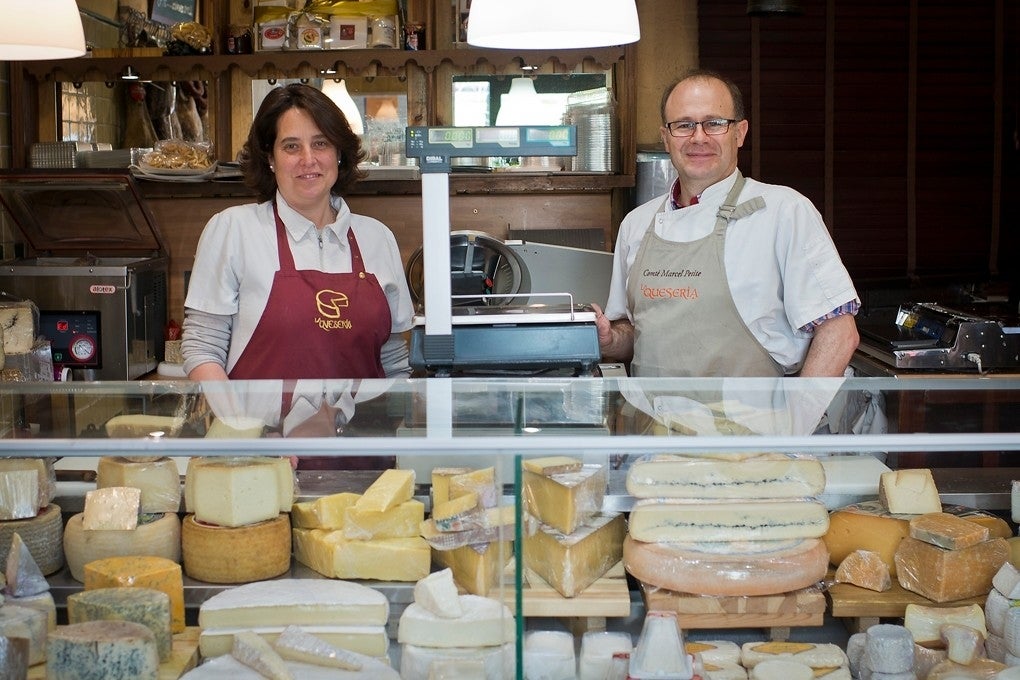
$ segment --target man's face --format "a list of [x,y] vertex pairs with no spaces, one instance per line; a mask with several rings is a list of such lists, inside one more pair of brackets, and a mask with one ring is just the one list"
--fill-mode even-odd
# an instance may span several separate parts
[[[707,135],[699,124],[691,137],[673,137],[665,125],[659,129],[662,141],[678,174],[685,195],[699,195],[703,190],[730,175],[736,169],[738,150],[742,145],[749,125],[745,119],[729,126],[728,131],[721,135]],[[693,78],[679,84],[668,97],[664,111],[666,122],[683,121],[699,122],[713,119],[732,119],[735,115],[731,94],[723,82],[711,78]]]

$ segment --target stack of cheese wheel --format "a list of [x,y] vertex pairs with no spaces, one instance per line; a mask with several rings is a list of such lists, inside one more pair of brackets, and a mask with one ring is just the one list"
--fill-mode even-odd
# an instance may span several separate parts
[[[934,668],[949,660],[968,666],[979,656],[985,656],[983,643],[988,635],[981,607],[977,604],[962,606],[927,606],[910,602],[904,612],[903,625],[909,632],[914,643],[913,654],[913,670],[919,678],[927,677]],[[852,636],[851,642],[858,643],[857,636]],[[852,649],[852,645],[848,647],[848,655]]]
[[553,456],[523,460],[522,485],[522,502],[532,521],[524,533],[523,558],[525,566],[547,582],[564,597],[574,597],[602,576],[621,559],[626,528],[623,515],[619,513],[602,513],[602,505],[608,480],[606,466],[594,464],[583,465],[580,459],[563,456]]
[[97,489],[86,494],[85,509],[69,518],[63,536],[64,550],[72,578],[84,582],[84,564],[103,558],[118,556],[147,555],[179,562],[181,553],[181,523],[177,513],[180,507],[180,477],[176,462],[166,457],[101,457],[97,466]]
[[347,579],[367,579],[393,581],[415,581],[430,573],[429,545],[417,534],[424,515],[424,503],[413,499],[414,471],[390,469],[383,472],[363,494],[341,493],[322,497],[313,501],[294,504],[292,511],[294,554],[297,561],[328,577]]
[[63,527],[60,507],[51,502],[55,493],[55,475],[51,462],[46,459],[28,458],[0,458],[0,563],[6,560],[15,532],[19,535],[28,548],[43,574],[49,575],[58,571],[64,566],[64,552],[62,546]]
[[839,645],[828,643],[802,643],[782,641],[766,641],[764,642],[746,642],[741,645],[740,662],[752,680],[814,680],[819,677],[828,680],[851,680],[848,656]]
[[[984,608],[988,634],[985,645],[989,658],[1012,665],[1017,665],[1016,660],[1020,659],[1020,639],[1016,639],[1020,629],[1020,571],[1010,562],[1006,562],[1000,568],[993,578],[992,587],[987,597]],[[1008,639],[1007,633],[1011,620],[1013,639]]]
[[431,515],[420,526],[421,535],[431,548],[433,561],[441,567],[451,569],[455,582],[468,593],[485,596],[499,584],[503,570],[512,555],[512,540],[515,530],[515,511],[513,506],[500,504],[502,495],[495,479],[495,468],[489,467],[480,469],[445,467],[433,468],[431,476]]
[[632,509],[623,552],[625,569],[644,584],[673,591],[714,596],[749,596],[777,594],[808,587],[825,577],[829,556],[820,538],[828,528],[828,511],[815,497],[825,489],[824,469],[815,457],[783,454],[719,454],[698,456],[673,454],[653,455],[634,462],[627,475],[627,490],[638,499]]
[[23,639],[26,644],[12,643],[7,647],[9,654],[0,658],[0,677],[7,678],[20,677],[15,673],[18,669],[44,662],[46,657],[46,642],[48,634],[56,628],[56,610],[52,596],[49,592],[49,584],[32,557],[26,544],[15,534],[6,563],[6,583],[0,609],[0,638]]
[[205,601],[200,607],[198,621],[200,627],[199,650],[204,659],[230,654],[236,634],[243,631],[254,632],[273,644],[288,626],[295,625],[324,642],[339,648],[379,659],[387,657],[389,640],[385,627],[389,616],[389,602],[385,595],[364,585],[348,581],[324,579],[293,579],[286,578],[247,584],[224,590]]
[[190,459],[186,473],[184,495],[188,513],[183,520],[181,537],[184,571],[190,578],[211,583],[245,583],[279,576],[290,569],[291,543],[289,511],[294,501],[293,473],[289,459],[282,457],[212,457]]
[[502,602],[473,594],[459,595],[451,570],[447,568],[432,574],[416,583],[414,591],[414,602],[406,607],[399,620],[397,638],[401,645],[400,677],[404,680],[427,680],[438,677],[458,678],[462,677],[481,678],[488,680],[515,677],[515,642],[516,626],[512,612]]

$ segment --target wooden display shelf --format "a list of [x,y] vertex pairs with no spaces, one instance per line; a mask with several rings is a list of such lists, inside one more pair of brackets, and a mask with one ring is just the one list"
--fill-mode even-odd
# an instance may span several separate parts
[[861,632],[885,618],[903,618],[907,604],[917,604],[932,607],[954,607],[975,604],[984,605],[987,596],[980,596],[947,602],[939,603],[902,588],[894,578],[891,590],[879,592],[844,583],[834,583],[827,589],[827,596],[831,606],[832,617],[844,619],[844,623],[850,632]]
[[[621,561],[612,567],[606,574],[573,598],[565,598],[543,579],[530,569],[525,569],[522,607],[525,618],[551,617],[564,619],[573,632],[577,634],[592,630],[605,630],[607,617],[626,617],[631,615],[630,595],[625,572]],[[504,603],[513,610],[515,606],[514,571],[512,561],[504,572]]]
[[783,594],[763,596],[708,596],[676,592],[641,583],[641,590],[646,610],[675,611],[678,615],[678,624],[685,629],[746,628],[765,628],[770,630],[769,638],[775,640],[786,640],[789,636],[791,627],[823,626],[826,607],[825,598],[820,588],[812,587]]
[[[199,659],[198,650],[198,642],[200,629],[196,627],[187,627],[184,632],[173,635],[171,658],[159,665],[158,680],[177,680],[188,671],[196,667]],[[30,668],[27,676],[28,680],[46,680],[46,664],[39,664]]]

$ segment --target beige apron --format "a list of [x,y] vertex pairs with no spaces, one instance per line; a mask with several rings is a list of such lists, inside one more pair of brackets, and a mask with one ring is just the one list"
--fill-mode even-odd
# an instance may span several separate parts
[[657,214],[642,240],[628,281],[627,294],[635,325],[634,356],[631,374],[640,377],[782,376],[785,371],[754,337],[740,316],[732,297],[726,275],[724,260],[725,236],[729,221],[739,219],[765,207],[764,199],[759,196],[734,206],[745,181],[739,170],[736,180],[718,212],[712,233],[696,241],[680,243],[665,240],[656,234],[655,220],[671,219],[669,211],[662,210]]

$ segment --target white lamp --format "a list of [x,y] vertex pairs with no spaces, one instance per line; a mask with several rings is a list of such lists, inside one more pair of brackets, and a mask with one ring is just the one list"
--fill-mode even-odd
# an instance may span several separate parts
[[75,0],[4,0],[0,5],[0,60],[11,61],[62,59],[83,56],[86,51],[85,39],[79,11]]
[[472,0],[467,31],[468,44],[481,47],[525,49],[565,49],[625,44],[637,41],[640,35],[637,11],[634,0]]
[[345,117],[353,132],[358,135],[362,135],[364,131],[363,119],[357,106],[347,89],[345,80],[336,81],[328,78],[322,85],[322,92],[335,102]]
[[560,116],[555,112],[551,115],[544,107],[541,99],[537,93],[532,79],[527,77],[517,77],[512,80],[509,92],[501,95],[500,106],[495,122],[496,126],[535,125],[544,125],[559,124]]

